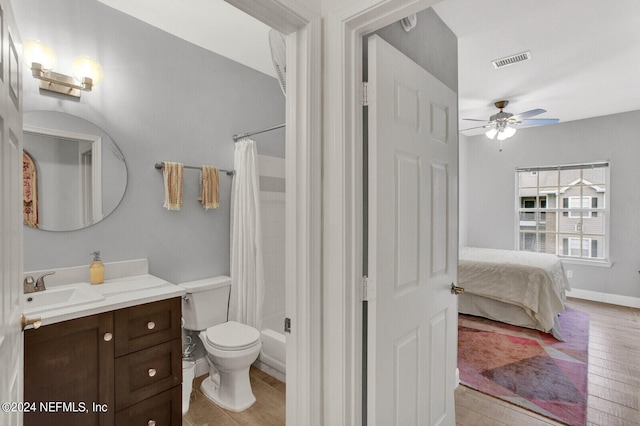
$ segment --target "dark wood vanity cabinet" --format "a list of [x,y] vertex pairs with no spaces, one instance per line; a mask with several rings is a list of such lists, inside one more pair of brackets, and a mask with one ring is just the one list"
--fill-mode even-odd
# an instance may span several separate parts
[[63,322],[25,331],[24,401],[36,404],[33,411],[24,415],[24,425],[142,425],[182,425],[181,390],[182,374],[181,355],[181,298],[173,298]]
[[[28,412],[24,413],[24,426],[37,425],[113,425],[115,417],[114,406],[114,343],[112,337],[114,333],[113,312],[101,314],[27,330],[24,337],[24,399]],[[93,403],[108,407],[105,413],[94,409]]]

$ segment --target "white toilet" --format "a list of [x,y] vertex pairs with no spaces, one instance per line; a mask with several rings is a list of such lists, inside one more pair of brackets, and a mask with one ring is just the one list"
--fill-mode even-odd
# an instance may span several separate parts
[[249,378],[249,368],[259,355],[261,347],[260,332],[253,327],[233,321],[227,321],[228,306],[231,281],[229,277],[222,276],[179,284],[187,293],[183,300],[182,311],[185,329],[199,332],[199,336],[206,350],[211,374],[201,383],[201,391],[213,402],[225,409],[238,412],[249,408],[255,401]]

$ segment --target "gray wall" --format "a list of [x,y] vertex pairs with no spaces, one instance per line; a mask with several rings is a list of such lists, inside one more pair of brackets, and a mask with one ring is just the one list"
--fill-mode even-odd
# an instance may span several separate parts
[[[151,273],[176,282],[229,273],[229,206],[231,178],[221,173],[221,208],[206,212],[198,203],[198,171],[185,170],[184,204],[181,211],[167,211],[162,207],[164,194],[161,173],[153,167],[156,161],[178,161],[190,165],[212,164],[222,168],[233,169],[233,145],[230,135],[283,123],[285,119],[285,100],[275,79],[195,46],[92,0],[19,0],[13,4],[21,37],[40,39],[54,48],[59,56],[56,71],[71,75],[71,62],[75,56],[83,54],[97,58],[104,68],[104,81],[90,93],[84,93],[79,101],[57,96],[39,94],[36,82],[24,68],[24,110],[55,110],[70,113],[93,122],[112,137],[124,154],[129,170],[128,188],[121,205],[105,220],[85,230],[66,232],[48,232],[24,228],[25,271],[89,264],[91,251],[100,250],[104,262],[148,257]],[[257,136],[260,154],[284,157],[284,133],[280,131]]]
[[640,194],[638,190],[640,146],[637,142],[640,129],[640,111],[626,113],[521,130],[512,138],[504,142],[503,152],[498,152],[497,142],[489,140],[483,135],[469,137],[466,148],[467,174],[468,178],[465,192],[460,196],[466,200],[466,224],[468,245],[473,246],[508,249],[514,249],[516,240],[515,193],[515,167],[566,164],[610,160],[610,259],[613,264],[611,268],[566,264],[565,269],[573,271],[572,287],[580,289],[640,298],[640,222],[637,215],[640,210]]
[[[457,36],[452,32],[431,7],[418,13],[416,27],[406,33],[399,21],[372,33],[378,35],[430,73],[453,91],[458,93],[458,69]],[[363,43],[366,61],[366,53],[367,43]]]

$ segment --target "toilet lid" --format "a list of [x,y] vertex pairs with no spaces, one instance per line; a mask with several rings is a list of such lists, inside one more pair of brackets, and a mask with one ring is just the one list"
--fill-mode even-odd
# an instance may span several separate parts
[[239,350],[253,345],[260,339],[260,334],[258,330],[250,326],[233,321],[229,321],[224,323],[211,327],[206,330],[207,341],[214,347],[224,350]]

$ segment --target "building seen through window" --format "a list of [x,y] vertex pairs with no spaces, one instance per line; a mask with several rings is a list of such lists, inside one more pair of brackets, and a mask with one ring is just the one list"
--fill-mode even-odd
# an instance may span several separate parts
[[607,260],[608,195],[609,163],[594,163],[588,164],[527,168],[516,169],[517,179],[516,197],[517,201],[518,245],[520,250],[555,254],[560,256],[590,260]]

